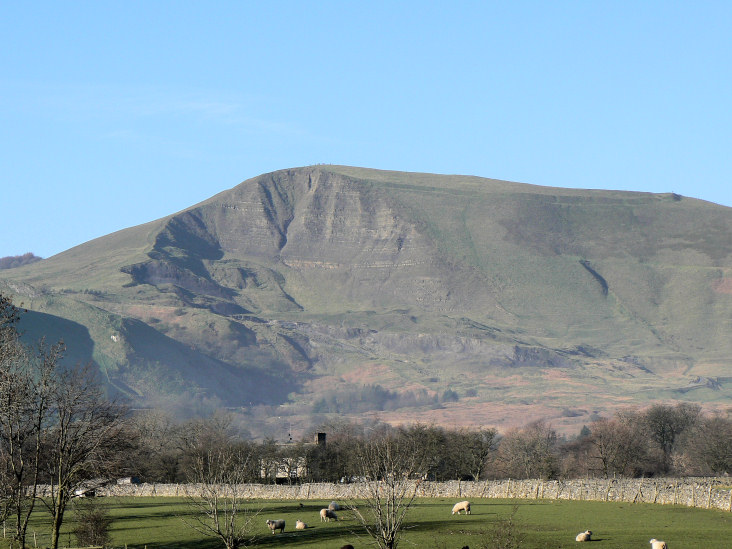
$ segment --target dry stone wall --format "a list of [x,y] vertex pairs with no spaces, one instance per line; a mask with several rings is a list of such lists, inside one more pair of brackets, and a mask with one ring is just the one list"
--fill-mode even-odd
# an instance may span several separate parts
[[[636,503],[674,504],[694,507],[719,509],[732,512],[732,491],[729,487],[732,480],[720,478],[598,479],[593,478],[566,480],[507,480],[468,482],[455,481],[441,482],[420,482],[416,489],[419,497],[460,499],[501,498],[532,499],[554,499],[608,501],[620,501]],[[359,498],[364,491],[364,484],[306,483],[308,484],[282,485],[248,484],[241,487],[240,493],[248,497],[260,499],[323,500],[345,501]],[[98,495],[119,496],[176,496],[195,495],[198,491],[197,485],[177,484],[134,484],[130,485],[113,485],[97,490]]]

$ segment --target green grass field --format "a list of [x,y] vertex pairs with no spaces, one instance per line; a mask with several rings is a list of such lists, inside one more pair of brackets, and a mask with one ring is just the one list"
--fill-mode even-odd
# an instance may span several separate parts
[[[694,548],[715,549],[729,548],[732,531],[732,514],[721,511],[643,504],[536,500],[473,500],[472,515],[451,516],[450,512],[454,499],[418,499],[409,516],[409,526],[399,546],[435,549],[461,548],[466,545],[474,549],[489,545],[490,533],[498,521],[509,516],[516,505],[517,511],[514,518],[517,530],[526,537],[520,547],[528,549],[576,547],[575,534],[588,529],[593,530],[593,547],[618,548],[649,547],[649,538],[663,539],[674,549]],[[144,549],[182,548],[211,549],[222,546],[216,539],[204,537],[185,524],[184,518],[190,519],[190,510],[181,498],[99,498],[96,503],[106,506],[113,517],[112,530],[113,546]],[[336,549],[349,542],[357,548],[372,546],[350,511],[340,511],[338,522],[320,523],[318,512],[328,501],[303,501],[284,501],[260,500],[250,506],[260,511],[255,520],[257,539],[255,547],[272,547]],[[45,523],[49,518],[40,511],[34,515],[27,542],[32,548],[35,538],[38,548],[49,544]],[[267,518],[287,520],[287,528],[283,534],[271,535],[264,524]],[[62,539],[62,546],[77,546],[72,532],[74,516],[70,513]],[[304,531],[294,531],[295,519],[303,520],[309,527]],[[8,540],[2,540],[0,547],[9,547]]]

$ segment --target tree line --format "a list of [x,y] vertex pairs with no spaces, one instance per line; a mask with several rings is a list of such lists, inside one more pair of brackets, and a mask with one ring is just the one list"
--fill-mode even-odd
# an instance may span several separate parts
[[[717,415],[705,416],[696,405],[680,404],[672,406],[656,405],[644,410],[625,410],[614,418],[595,421],[571,441],[560,436],[544,422],[534,422],[501,435],[494,429],[452,429],[420,424],[398,427],[376,422],[368,424],[337,421],[321,425],[302,441],[280,444],[271,439],[257,442],[240,437],[231,416],[220,415],[178,423],[159,411],[146,412],[135,419],[140,438],[138,462],[146,467],[142,477],[165,482],[188,482],[183,489],[192,510],[191,525],[204,534],[218,538],[227,549],[245,548],[257,537],[252,533],[260,510],[245,494],[244,484],[268,482],[359,482],[362,488],[357,500],[342,502],[378,548],[396,549],[422,480],[509,478],[554,478],[574,476],[630,476],[691,473],[727,473],[732,463],[732,421]],[[502,531],[498,525],[491,543],[480,547],[498,546],[496,539],[515,538],[515,529],[510,524]],[[326,443],[314,442],[321,431],[327,434]]]
[[[355,423],[339,420],[323,424],[307,433],[301,441],[282,444],[272,439],[253,441],[240,434],[233,417],[223,414],[179,423],[162,411],[149,411],[135,416],[138,455],[134,459],[140,479],[147,482],[186,483],[192,476],[193,466],[201,456],[212,449],[231,448],[250,456],[241,478],[246,482],[349,482],[359,479],[358,447],[365,441],[388,435],[396,440],[406,441],[420,457],[420,470],[413,473],[423,480],[460,480],[545,478],[692,476],[724,475],[732,473],[732,418],[718,414],[704,414],[697,404],[679,403],[672,405],[656,404],[644,409],[628,408],[609,418],[599,419],[584,427],[576,438],[561,436],[546,422],[538,421],[500,433],[494,428],[468,429],[450,429],[433,425],[417,424],[395,427],[382,423]],[[325,432],[326,444],[314,444],[316,432]]]

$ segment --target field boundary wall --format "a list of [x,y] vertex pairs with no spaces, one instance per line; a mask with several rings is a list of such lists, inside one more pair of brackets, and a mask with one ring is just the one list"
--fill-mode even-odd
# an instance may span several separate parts
[[[718,509],[732,512],[732,479],[725,478],[602,479],[601,478],[564,480],[516,480],[419,482],[417,488],[418,497],[458,499],[504,498],[509,499],[553,499],[668,504],[674,504],[700,508]],[[358,499],[364,492],[365,485],[361,483],[306,483],[289,485],[249,484],[241,486],[239,492],[248,497],[259,499],[323,500],[344,501]],[[198,486],[190,484],[130,484],[126,485],[110,485],[97,490],[97,494],[111,496],[159,496],[178,497],[197,494]]]

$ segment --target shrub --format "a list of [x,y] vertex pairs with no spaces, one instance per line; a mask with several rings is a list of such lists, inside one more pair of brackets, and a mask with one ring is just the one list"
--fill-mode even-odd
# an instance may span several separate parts
[[442,402],[456,402],[460,399],[458,393],[450,389],[446,389],[448,390],[445,390],[442,396]]
[[518,510],[518,506],[514,506],[510,515],[497,521],[494,525],[492,529],[487,535],[486,541],[481,545],[481,549],[519,549],[525,538],[525,534],[519,531],[520,524],[516,522],[515,517]]
[[74,531],[77,541],[80,546],[108,546],[110,542],[110,534],[109,532],[112,519],[105,508],[95,502],[91,503],[89,502],[76,508],[76,520],[77,524]]

